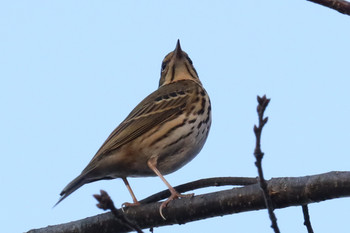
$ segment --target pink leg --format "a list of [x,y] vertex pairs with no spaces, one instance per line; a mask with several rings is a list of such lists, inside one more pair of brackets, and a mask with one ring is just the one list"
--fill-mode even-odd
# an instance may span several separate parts
[[167,181],[157,168],[156,165],[157,163],[156,158],[150,158],[147,163],[150,169],[152,169],[155,173],[155,174],[161,178],[161,179],[166,185],[171,193],[171,196],[165,201],[161,204],[160,209],[160,214],[164,220],[165,219],[166,219],[163,214],[162,211],[163,208],[167,206],[170,201],[175,199],[182,198],[186,198],[191,197],[195,194],[190,194],[184,195],[177,192]]
[[140,205],[140,204],[137,200],[128,182],[126,178],[125,177],[121,179],[123,180],[123,181],[132,197],[134,203],[128,203],[126,202],[121,205],[123,206],[131,206]]

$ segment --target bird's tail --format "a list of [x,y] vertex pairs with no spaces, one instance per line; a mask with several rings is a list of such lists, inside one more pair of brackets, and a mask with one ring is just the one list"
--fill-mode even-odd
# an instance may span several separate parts
[[76,190],[82,186],[87,183],[89,183],[86,179],[86,174],[84,173],[83,175],[83,173],[77,177],[72,181],[64,188],[60,194],[61,196],[59,200],[54,206],[54,207],[57,205],[72,193]]

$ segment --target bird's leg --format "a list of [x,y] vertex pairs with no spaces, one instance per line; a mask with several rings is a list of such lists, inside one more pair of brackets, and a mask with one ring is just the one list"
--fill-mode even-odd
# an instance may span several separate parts
[[166,185],[171,193],[171,196],[165,201],[161,204],[160,209],[160,214],[163,219],[166,220],[162,212],[162,209],[167,206],[170,201],[175,199],[182,198],[188,198],[193,196],[195,194],[187,194],[185,195],[181,194],[174,189],[167,181],[157,168],[156,166],[157,164],[157,159],[153,157],[154,158],[150,158],[147,163],[150,169],[155,172],[155,174],[161,178],[161,179]]
[[127,181],[126,177],[123,177],[122,179],[127,188],[129,192],[132,197],[134,203],[130,203],[126,202],[122,204],[123,208],[124,206],[126,207],[140,205],[140,204],[137,200],[134,194],[134,193],[131,188],[128,181]]

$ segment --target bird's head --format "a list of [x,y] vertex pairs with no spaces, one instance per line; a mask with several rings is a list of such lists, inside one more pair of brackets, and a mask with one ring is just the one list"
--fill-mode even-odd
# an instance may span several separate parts
[[175,50],[166,55],[162,63],[161,72],[161,77],[159,82],[159,86],[163,86],[180,80],[187,80],[189,79],[201,84],[196,71],[191,60],[186,52],[182,51],[179,39],[178,41]]

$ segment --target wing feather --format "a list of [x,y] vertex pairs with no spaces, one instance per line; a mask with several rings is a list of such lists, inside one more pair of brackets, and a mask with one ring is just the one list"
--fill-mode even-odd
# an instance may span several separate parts
[[89,164],[83,172],[92,168],[93,164],[105,156],[107,156],[122,146],[140,136],[163,122],[173,118],[183,110],[186,106],[190,97],[189,93],[193,91],[196,85],[193,85],[193,81],[185,80],[167,85],[159,88],[154,92],[148,96],[134,108],[134,109],[118,127],[112,132],[93,158]]

